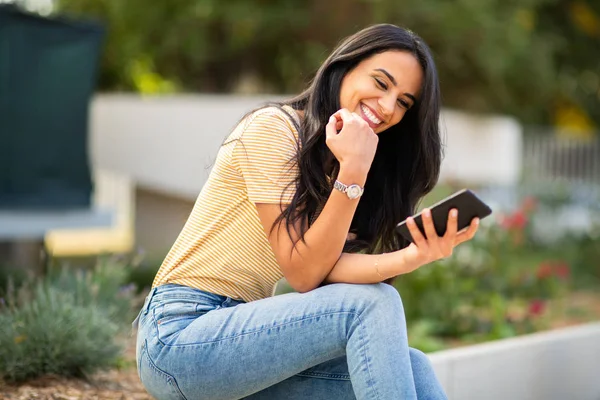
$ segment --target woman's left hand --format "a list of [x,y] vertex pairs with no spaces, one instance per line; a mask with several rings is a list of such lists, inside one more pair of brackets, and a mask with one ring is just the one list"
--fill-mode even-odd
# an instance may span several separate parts
[[446,232],[442,237],[438,236],[434,226],[430,209],[424,209],[422,213],[422,218],[425,235],[422,234],[412,217],[407,218],[407,226],[413,238],[413,243],[401,251],[404,253],[404,265],[407,273],[413,271],[423,265],[451,256],[456,246],[473,238],[478,228],[479,222],[479,218],[474,218],[471,222],[470,226],[458,232],[457,228],[458,210],[452,209],[449,214]]

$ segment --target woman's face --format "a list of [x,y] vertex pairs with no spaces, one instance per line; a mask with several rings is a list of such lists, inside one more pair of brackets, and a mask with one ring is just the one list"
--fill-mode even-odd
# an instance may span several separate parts
[[377,134],[399,123],[408,109],[413,107],[420,94],[423,76],[422,68],[416,58],[409,52],[392,50],[377,54],[361,62],[343,78],[340,93],[340,106],[361,116]]

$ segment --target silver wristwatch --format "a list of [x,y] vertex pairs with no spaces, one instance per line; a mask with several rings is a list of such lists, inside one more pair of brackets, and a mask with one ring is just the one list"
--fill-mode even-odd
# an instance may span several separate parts
[[337,180],[336,180],[333,187],[341,192],[346,194],[349,199],[356,199],[360,197],[361,197],[364,192],[364,188],[356,184],[353,184],[348,186],[344,184]]

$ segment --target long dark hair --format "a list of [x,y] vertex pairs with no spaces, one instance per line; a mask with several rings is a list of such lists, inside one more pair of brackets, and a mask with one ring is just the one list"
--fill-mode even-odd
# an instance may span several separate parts
[[437,71],[429,48],[420,37],[408,30],[389,24],[379,24],[367,28],[343,40],[321,66],[307,89],[296,97],[277,104],[281,107],[287,105],[304,113],[298,129],[300,142],[296,161],[299,171],[294,198],[274,224],[273,229],[285,218],[288,234],[297,221],[301,222],[299,235],[301,241],[317,213],[327,200],[332,189],[332,183],[339,171],[339,165],[325,143],[325,127],[330,116],[340,108],[340,90],[343,77],[364,60],[376,54],[391,50],[405,51],[414,55],[424,71],[420,99],[405,114],[401,122],[379,134],[379,142],[375,157],[366,181],[364,194],[360,201],[352,221],[350,232],[355,233],[358,238],[347,242],[344,251],[374,253],[389,252],[405,247],[408,243],[393,230],[398,223],[414,213],[419,200],[433,189],[438,179],[442,155],[442,147],[439,129],[440,92]]

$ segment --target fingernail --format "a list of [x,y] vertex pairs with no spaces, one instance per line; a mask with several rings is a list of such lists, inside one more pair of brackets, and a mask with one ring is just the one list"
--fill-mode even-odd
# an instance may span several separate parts
[[424,215],[429,217],[431,213],[429,209],[426,209],[423,211]]
[[457,210],[452,210],[451,212],[451,216],[454,217],[458,216],[457,215]]
[[478,219],[480,218],[476,218],[475,221],[475,225],[479,225],[480,220]]

